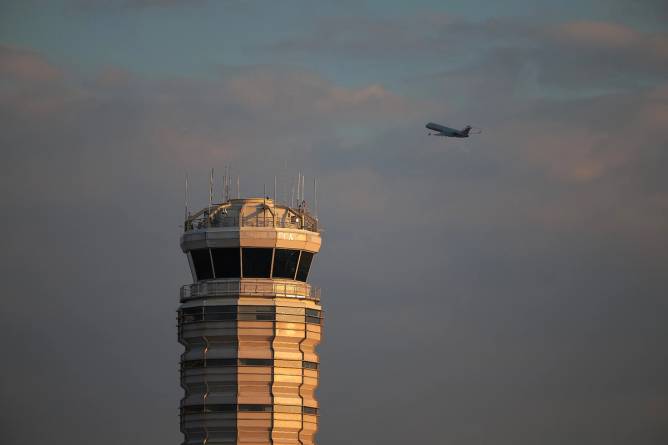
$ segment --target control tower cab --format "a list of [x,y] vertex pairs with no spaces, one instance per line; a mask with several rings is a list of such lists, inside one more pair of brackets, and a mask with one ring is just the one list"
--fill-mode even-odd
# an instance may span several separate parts
[[194,283],[182,286],[178,314],[178,337],[185,350],[181,357],[181,385],[186,392],[180,406],[180,423],[185,445],[204,444],[313,445],[318,423],[318,404],[314,394],[319,379],[319,358],[315,350],[321,339],[322,316],[319,290],[311,286],[307,280],[316,253],[320,250],[321,239],[317,220],[302,206],[295,208],[274,203],[270,198],[234,199],[204,208],[186,219],[180,246],[188,259]]

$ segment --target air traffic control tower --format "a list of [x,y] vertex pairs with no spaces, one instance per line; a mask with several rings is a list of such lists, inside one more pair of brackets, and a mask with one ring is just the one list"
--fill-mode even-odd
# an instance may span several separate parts
[[185,350],[181,358],[181,385],[185,391],[180,408],[180,424],[185,444],[314,445],[318,421],[318,404],[314,395],[319,376],[319,359],[315,349],[320,342],[322,318],[319,291],[306,282],[314,256],[320,250],[321,240],[317,220],[301,206],[295,208],[274,203],[270,198],[230,199],[222,204],[208,206],[186,219],[180,246],[188,259],[194,283],[181,287],[178,315],[178,337]]

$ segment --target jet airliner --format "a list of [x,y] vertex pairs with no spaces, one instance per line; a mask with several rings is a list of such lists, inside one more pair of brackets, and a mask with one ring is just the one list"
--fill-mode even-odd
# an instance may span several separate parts
[[[451,128],[432,122],[426,123],[426,128],[435,132],[434,135],[439,136],[447,137],[464,138],[468,138],[472,127],[468,125],[461,130]],[[431,131],[428,135],[432,135]]]

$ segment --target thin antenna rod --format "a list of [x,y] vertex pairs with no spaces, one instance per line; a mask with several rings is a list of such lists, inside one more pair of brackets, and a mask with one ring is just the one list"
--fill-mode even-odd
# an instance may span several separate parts
[[225,165],[224,170],[223,184],[222,191],[222,197],[223,201],[226,201],[227,193],[227,184],[228,180],[227,169],[227,165]]
[[213,197],[213,193],[214,175],[214,170],[212,167],[210,175],[209,201],[209,205],[208,210],[210,216]]
[[188,206],[188,175],[186,171],[185,176],[185,194],[184,198],[185,204],[185,219],[187,219],[189,215]]
[[226,166],[224,170],[223,181],[222,190],[222,194],[221,198],[223,202],[226,201],[226,195],[227,175],[227,169]]
[[230,173],[231,167],[228,163],[227,168],[226,176],[225,195],[225,200],[229,202],[230,196],[230,182],[231,184],[230,177]]
[[314,177],[314,210],[316,221],[318,220],[318,209],[317,190],[317,179],[318,178]]
[[296,193],[297,205],[299,205],[300,199],[300,194],[301,176],[301,172],[298,172],[298,175],[296,189]]
[[237,199],[240,199],[240,179],[238,175],[237,178]]
[[301,202],[303,203],[305,200],[305,175],[302,175],[302,183],[301,188],[302,194],[302,198]]
[[284,201],[287,206],[289,202],[288,197],[289,199],[289,182],[288,163],[286,158],[284,161],[284,168],[282,172],[282,181],[284,181]]

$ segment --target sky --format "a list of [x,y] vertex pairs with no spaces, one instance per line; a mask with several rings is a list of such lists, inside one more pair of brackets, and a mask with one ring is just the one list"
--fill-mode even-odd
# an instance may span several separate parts
[[[216,170],[219,197],[225,165],[240,177],[242,196],[259,196],[278,179],[280,199],[302,171],[308,185],[316,177],[324,245],[314,264],[310,282],[322,288],[325,317],[320,389],[320,444],[668,444],[668,77],[668,8],[663,1],[582,0],[546,1],[405,1],[104,0],[0,1],[0,173],[3,239],[0,272],[4,284],[0,345],[5,357],[0,376],[0,428],[5,444],[69,443],[130,444],[178,443],[179,355],[175,321],[179,287],[191,281],[186,260],[180,249],[184,175],[189,174],[192,207],[204,206],[208,198],[208,170]],[[463,141],[426,136],[425,122],[482,128],[482,133]]]

